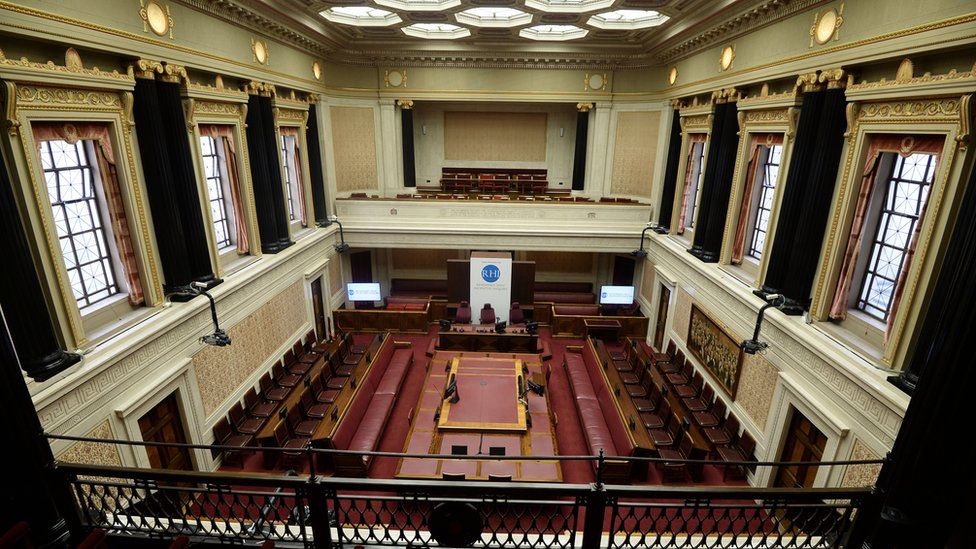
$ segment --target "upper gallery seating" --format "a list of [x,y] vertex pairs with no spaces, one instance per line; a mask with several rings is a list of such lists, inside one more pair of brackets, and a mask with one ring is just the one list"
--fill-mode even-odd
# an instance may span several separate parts
[[442,168],[441,187],[443,191],[453,193],[462,193],[475,192],[485,194],[505,193],[534,194],[545,193],[548,188],[547,173],[546,169],[500,169],[482,168],[478,169],[460,168]]

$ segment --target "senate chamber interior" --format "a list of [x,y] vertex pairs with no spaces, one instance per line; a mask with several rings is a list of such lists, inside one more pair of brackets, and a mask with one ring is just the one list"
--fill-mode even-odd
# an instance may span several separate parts
[[974,547],[972,482],[966,449],[976,336],[976,185],[973,132],[976,85],[976,4],[969,0],[0,0],[0,299],[4,340],[0,400],[4,457],[0,547],[463,547],[551,549],[839,547],[872,548]]

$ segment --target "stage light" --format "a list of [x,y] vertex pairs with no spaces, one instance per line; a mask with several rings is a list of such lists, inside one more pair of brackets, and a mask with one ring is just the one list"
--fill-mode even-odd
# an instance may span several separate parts
[[340,243],[335,244],[334,248],[336,252],[341,254],[350,249],[349,245],[345,243],[343,227],[337,215],[333,214],[331,217],[331,221],[339,225],[340,239]]
[[759,335],[766,310],[772,307],[779,308],[785,304],[785,297],[780,294],[772,294],[767,297],[767,303],[760,308],[756,321],[753,338],[742,342],[740,346],[745,353],[750,354],[755,354],[763,351],[768,347],[768,343],[759,341]]
[[219,327],[215,300],[206,290],[206,284],[201,282],[193,282],[190,286],[190,290],[180,294],[187,297],[194,297],[198,295],[203,295],[207,297],[209,301],[213,324],[214,324],[214,333],[201,337],[200,341],[207,345],[221,347],[230,345],[232,343],[231,339],[225,331]]
[[647,256],[647,253],[644,249],[644,240],[646,236],[646,232],[650,229],[654,227],[654,223],[648,222],[645,227],[642,231],[639,249],[632,251],[631,255],[637,258],[643,258]]

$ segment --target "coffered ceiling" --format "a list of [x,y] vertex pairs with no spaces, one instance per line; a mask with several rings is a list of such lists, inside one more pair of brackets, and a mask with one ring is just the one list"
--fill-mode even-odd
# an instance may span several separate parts
[[210,0],[179,0],[212,13],[248,23],[337,62],[371,65],[396,64],[410,65],[487,66],[543,65],[553,67],[597,67],[646,66],[663,64],[721,40],[727,40],[827,0]]

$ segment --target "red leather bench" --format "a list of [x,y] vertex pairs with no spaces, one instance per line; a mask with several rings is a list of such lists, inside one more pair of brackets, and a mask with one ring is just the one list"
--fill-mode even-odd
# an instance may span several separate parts
[[582,293],[593,293],[593,283],[585,282],[543,282],[535,281],[535,292],[559,292]]
[[431,296],[440,297],[446,297],[447,291],[447,280],[411,279],[401,279],[395,278],[391,280],[391,295],[399,297],[417,297],[426,298]]
[[[634,456],[636,449],[627,432],[627,428],[615,406],[615,398],[612,394],[595,358],[586,351],[569,350],[564,356],[564,365],[579,412],[583,434],[591,454],[597,455],[602,447],[605,456]],[[646,468],[635,468],[631,462],[611,460],[605,460],[603,475],[604,481],[630,483],[637,471],[642,471]]]
[[[375,450],[395,404],[397,395],[413,362],[413,351],[408,342],[397,342],[395,350],[386,365],[371,372],[358,392],[346,412],[332,442],[334,448],[366,452]],[[336,476],[365,476],[372,460],[371,456],[337,455],[333,459]]]
[[590,316],[600,316],[600,306],[595,304],[556,304],[553,308],[554,314],[561,315]]
[[536,291],[533,297],[535,303],[546,302],[550,302],[560,304],[594,304],[596,301],[596,296],[592,293],[562,292],[540,292]]

